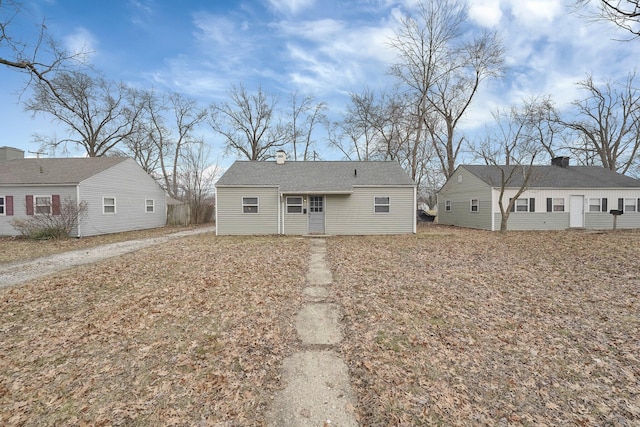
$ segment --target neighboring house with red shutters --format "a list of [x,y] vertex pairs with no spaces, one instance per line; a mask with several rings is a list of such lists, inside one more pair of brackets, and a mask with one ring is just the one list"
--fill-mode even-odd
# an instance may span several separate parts
[[166,226],[166,192],[133,159],[125,157],[71,158],[24,158],[24,151],[9,147],[0,147],[0,235],[7,236],[20,235],[11,223],[18,218],[27,218],[33,215],[59,215],[61,206],[66,203],[85,203],[88,210],[74,230],[71,235],[80,237]]

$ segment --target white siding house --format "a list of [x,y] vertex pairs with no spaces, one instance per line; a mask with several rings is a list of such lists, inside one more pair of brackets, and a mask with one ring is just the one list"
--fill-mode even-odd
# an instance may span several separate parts
[[13,155],[16,150],[0,146],[0,235],[11,236],[20,234],[11,224],[16,219],[42,214],[56,215],[62,203],[86,203],[88,210],[72,234],[79,237],[166,226],[166,206],[165,191],[133,159],[124,157],[74,158],[25,158]]
[[225,173],[216,184],[216,231],[218,235],[257,234],[289,234],[294,235],[317,234],[340,235],[394,234],[415,233],[416,221],[416,186],[397,162],[354,162],[350,161],[288,162],[281,158],[276,161],[236,161]]
[[[550,166],[531,166],[531,180],[525,191],[520,195],[509,215],[508,230],[562,230],[572,228],[601,229],[612,229],[615,223],[611,210],[623,212],[615,218],[617,228],[640,228],[640,181],[598,166],[568,166],[568,158],[556,158]],[[522,166],[460,165],[438,193],[438,223],[446,225],[452,225],[490,230],[499,230],[502,217],[499,204],[503,176],[509,176],[511,171]],[[502,199],[505,207],[522,186],[523,173],[515,173],[504,189]]]

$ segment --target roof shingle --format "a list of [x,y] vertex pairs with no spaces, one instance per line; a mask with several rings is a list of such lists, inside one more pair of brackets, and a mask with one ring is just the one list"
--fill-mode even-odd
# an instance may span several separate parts
[[76,184],[121,162],[125,161],[128,157],[96,157],[92,158],[36,158],[18,159],[0,162],[0,185],[21,184],[37,185],[48,184]]

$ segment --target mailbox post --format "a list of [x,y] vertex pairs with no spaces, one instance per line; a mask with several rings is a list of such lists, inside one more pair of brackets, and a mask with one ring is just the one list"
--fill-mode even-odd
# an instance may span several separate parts
[[613,216],[613,230],[616,230],[617,222],[617,218],[618,216],[623,214],[623,210],[610,210],[610,214],[614,215]]

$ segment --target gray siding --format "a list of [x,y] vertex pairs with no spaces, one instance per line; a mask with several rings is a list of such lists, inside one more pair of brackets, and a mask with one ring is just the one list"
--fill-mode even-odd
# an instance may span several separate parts
[[[166,198],[164,190],[132,159],[126,160],[80,183],[80,199],[87,202],[88,212],[86,219],[80,225],[80,235],[87,236],[160,227],[166,225]],[[114,197],[116,201],[116,214],[103,214],[103,197]],[[145,199],[154,199],[154,213],[147,213],[145,207]]]
[[284,213],[283,228],[282,227],[283,234],[296,235],[303,235],[307,233],[308,227],[308,215],[303,213],[296,213],[290,214],[286,213],[286,204],[282,204],[282,212]]
[[29,218],[26,214],[26,195],[41,196],[46,196],[59,195],[62,203],[66,200],[76,200],[76,185],[72,186],[14,186],[0,187],[0,196],[4,197],[9,196],[13,196],[13,201],[14,215],[0,215],[0,235],[5,236],[15,236],[20,234],[11,224],[12,221],[19,218]]
[[[243,235],[266,234],[278,234],[278,212],[279,196],[277,187],[218,187],[216,191],[216,234],[221,235]],[[242,197],[259,197],[259,212],[255,214],[243,214]]]
[[[339,235],[359,235],[412,233],[414,229],[415,204],[413,187],[355,187],[352,195],[329,195],[325,196],[326,234]],[[376,196],[390,197],[390,213],[374,213],[374,200]]]
[[[541,212],[529,213],[511,212],[508,219],[507,228],[509,230],[564,230],[569,228],[569,212],[559,212],[551,213]],[[495,215],[496,230],[500,229],[501,215],[498,211]]]
[[[454,174],[443,187],[438,194],[438,223],[446,225],[454,225],[473,228],[491,230],[492,207],[491,192],[491,188],[485,183],[463,168],[458,168]],[[471,199],[479,199],[479,208],[478,212],[471,212]],[[451,201],[451,211],[445,211],[445,203],[447,200]]]

